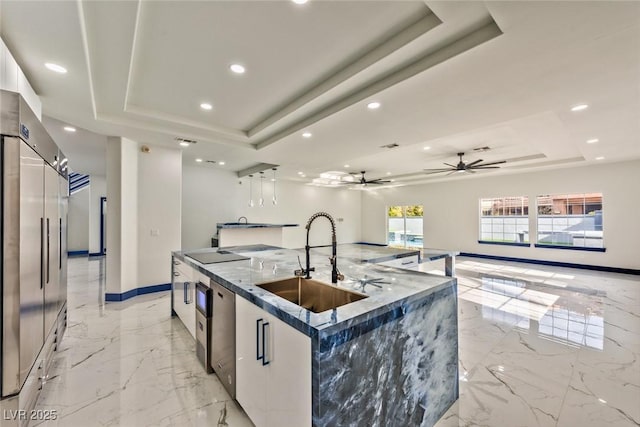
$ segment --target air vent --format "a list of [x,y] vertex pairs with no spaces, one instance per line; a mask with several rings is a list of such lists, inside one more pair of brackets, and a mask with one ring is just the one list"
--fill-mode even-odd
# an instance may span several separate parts
[[484,146],[482,147],[478,147],[473,149],[474,152],[482,152],[489,151],[491,148],[488,146]]
[[206,160],[207,163],[216,163],[216,161],[210,160]]
[[182,142],[190,144],[195,144],[198,142],[195,140],[179,137],[176,137],[175,140],[179,142]]
[[391,144],[384,145],[379,148],[384,148],[391,149],[399,147],[399,144],[395,143],[391,143]]

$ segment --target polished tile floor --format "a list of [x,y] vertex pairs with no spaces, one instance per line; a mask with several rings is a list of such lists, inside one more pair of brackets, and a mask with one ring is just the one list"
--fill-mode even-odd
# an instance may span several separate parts
[[[462,258],[457,263],[459,287],[460,398],[436,426],[528,426],[640,426],[640,277],[634,276]],[[44,387],[38,408],[58,411],[58,420],[39,425],[58,426],[251,426],[245,414],[228,396],[214,375],[206,375],[194,356],[192,339],[178,320],[170,317],[169,292],[140,296],[122,303],[104,303],[104,261],[81,258],[69,261],[69,326],[54,365],[53,376]],[[420,266],[428,271],[431,265]]]

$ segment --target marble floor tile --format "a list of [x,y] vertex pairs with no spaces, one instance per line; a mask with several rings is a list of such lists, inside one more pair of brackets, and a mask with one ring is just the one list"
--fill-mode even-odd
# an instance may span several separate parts
[[[640,424],[640,278],[636,276],[459,257],[457,261],[460,389],[460,398],[437,423],[437,427],[469,426],[632,427]],[[168,292],[139,296],[120,303],[104,303],[104,259],[75,258],[69,261],[68,328],[55,359],[50,380],[44,385],[37,408],[58,411],[58,419],[36,425],[62,427],[118,426],[243,427],[253,425],[242,410],[230,397],[214,375],[207,375],[195,357],[194,341],[179,320],[170,317],[170,296]]]

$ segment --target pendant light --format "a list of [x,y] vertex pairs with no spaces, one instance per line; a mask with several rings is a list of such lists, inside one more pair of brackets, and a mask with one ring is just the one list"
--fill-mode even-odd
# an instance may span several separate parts
[[273,168],[273,180],[272,178],[273,186],[273,194],[272,201],[273,205],[277,205],[276,188],[276,172],[277,168]]
[[252,197],[252,189],[253,175],[249,175],[250,181],[249,180],[250,186],[249,185],[250,190],[250,194],[248,206],[253,208],[254,204]]
[[264,172],[261,171],[260,174],[260,194],[259,205],[260,207],[264,207],[263,187],[264,176]]

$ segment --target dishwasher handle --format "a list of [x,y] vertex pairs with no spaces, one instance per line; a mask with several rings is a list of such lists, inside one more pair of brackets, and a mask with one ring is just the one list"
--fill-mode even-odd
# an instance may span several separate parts
[[261,324],[264,320],[261,318],[256,320],[256,360],[262,360],[264,357],[264,351],[261,356],[260,351],[261,347],[264,350],[264,344],[261,346],[260,342],[261,330]]
[[264,322],[262,325],[262,357],[263,355],[262,361],[262,365],[265,366],[270,364],[270,360],[267,357],[268,343],[267,332],[270,332],[270,328],[268,329],[266,328],[270,326],[269,322]]

